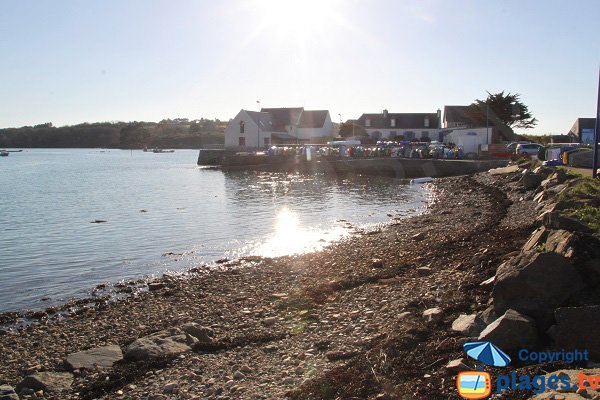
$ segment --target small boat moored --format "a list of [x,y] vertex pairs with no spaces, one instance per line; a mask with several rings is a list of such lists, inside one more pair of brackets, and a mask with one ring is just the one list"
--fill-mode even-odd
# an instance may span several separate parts
[[167,150],[156,148],[151,151],[154,153],[173,153],[176,151],[174,150]]
[[5,150],[0,150],[0,156],[5,157],[9,155],[9,152]]

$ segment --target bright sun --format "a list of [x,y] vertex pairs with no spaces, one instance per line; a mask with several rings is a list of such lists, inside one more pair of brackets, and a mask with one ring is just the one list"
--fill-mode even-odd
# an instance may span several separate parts
[[278,35],[280,38],[293,37],[300,41],[325,33],[335,22],[338,18],[338,14],[336,10],[339,10],[340,0],[257,0],[261,15],[263,16],[263,22],[267,30],[272,30],[274,35]]

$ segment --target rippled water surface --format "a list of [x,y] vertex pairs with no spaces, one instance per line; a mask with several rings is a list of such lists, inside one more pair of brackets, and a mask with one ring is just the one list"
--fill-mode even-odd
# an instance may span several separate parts
[[[276,256],[315,250],[350,233],[353,226],[365,226],[389,221],[390,216],[404,216],[420,212],[426,204],[428,193],[423,187],[385,178],[357,178],[347,179],[313,175],[242,172],[228,173],[196,167],[197,151],[185,150],[162,154],[98,149],[64,150],[33,149],[0,158],[0,311],[42,307],[86,295],[96,284],[180,270],[221,258],[248,255]],[[90,223],[97,220],[107,221],[102,223]]]

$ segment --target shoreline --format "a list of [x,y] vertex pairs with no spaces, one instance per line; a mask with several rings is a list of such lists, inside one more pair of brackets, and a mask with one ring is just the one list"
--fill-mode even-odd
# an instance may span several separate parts
[[[137,338],[186,322],[197,322],[213,330],[220,343],[246,343],[216,352],[198,352],[170,361],[161,368],[151,365],[140,369],[144,374],[132,374],[122,384],[107,388],[110,392],[123,391],[122,398],[150,398],[143,393],[163,394],[165,388],[152,379],[160,369],[166,380],[176,379],[181,391],[195,391],[182,376],[190,374],[182,372],[202,369],[200,383],[193,381],[199,396],[214,398],[236,386],[234,398],[255,398],[256,392],[280,399],[294,387],[304,387],[320,373],[334,369],[382,339],[382,333],[415,321],[414,311],[426,305],[446,304],[443,293],[451,293],[454,280],[442,274],[465,276],[472,258],[500,258],[518,249],[529,235],[532,223],[530,202],[518,203],[527,212],[514,212],[520,217],[510,216],[510,200],[492,184],[478,181],[490,178],[488,174],[439,179],[434,184],[437,193],[426,214],[394,222],[377,233],[352,237],[316,253],[261,260],[247,267],[194,276],[189,279],[168,278],[164,287],[74,315],[62,321],[29,327],[18,333],[0,336],[0,349],[7,357],[0,373],[0,381],[16,386],[23,373],[38,370],[63,371],[63,360],[69,353],[116,343],[124,349]],[[481,241],[492,227],[502,226],[504,218],[523,219],[518,229],[503,227],[514,239],[486,253],[470,241]],[[71,394],[61,398],[99,398],[98,383],[104,372],[76,375],[77,394],[88,393],[89,397]],[[252,372],[232,386],[229,379],[236,370],[248,365],[253,372],[261,371],[260,377],[252,378]],[[468,305],[463,295],[453,294],[448,309],[453,315]],[[490,268],[486,266],[471,281],[484,281]],[[278,347],[274,352],[264,352],[270,346]],[[395,286],[401,287],[401,293],[395,293]],[[425,231],[425,238],[415,237]],[[481,303],[479,312],[487,306]],[[42,349],[34,343],[44,343]]]
[[[343,220],[347,224],[348,234],[337,240],[328,243],[319,250],[314,250],[307,253],[294,253],[281,256],[271,257],[246,254],[230,259],[225,252],[219,259],[178,270],[169,270],[151,275],[137,276],[114,281],[107,281],[91,285],[83,289],[88,294],[39,306],[10,311],[0,311],[0,335],[13,334],[31,325],[54,323],[64,321],[71,317],[120,301],[130,296],[137,296],[152,291],[149,284],[164,284],[173,279],[190,279],[199,275],[225,272],[267,262],[275,258],[296,257],[320,252],[334,245],[339,245],[347,240],[365,235],[372,234],[397,223],[397,221],[428,213],[431,200],[430,196],[425,195],[423,211],[418,213],[420,208],[414,209],[415,215],[409,215],[400,217],[388,215],[389,220],[373,224],[359,225]],[[400,181],[404,184],[409,184],[408,180],[400,178],[389,178]],[[413,214],[413,209],[409,209],[406,213]],[[171,254],[167,253],[162,256]]]

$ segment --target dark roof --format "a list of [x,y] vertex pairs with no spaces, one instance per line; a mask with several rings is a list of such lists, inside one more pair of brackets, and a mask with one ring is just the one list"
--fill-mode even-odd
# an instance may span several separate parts
[[260,126],[260,129],[267,131],[272,131],[272,119],[271,114],[265,112],[247,111],[246,112],[252,119],[256,124]]
[[[387,117],[382,113],[374,113],[372,114],[363,114],[357,121],[358,124],[366,128],[371,129],[425,129],[438,128],[439,124],[437,113],[387,113]],[[365,121],[368,117],[370,120],[370,126],[365,126]],[[429,126],[425,127],[425,120],[426,116],[429,120]],[[391,121],[394,117],[396,121],[395,126],[391,126]]]
[[286,126],[291,125],[298,125],[300,117],[303,111],[303,107],[296,107],[294,108],[262,108],[260,112],[271,114],[272,130],[280,132],[286,132]]
[[300,119],[300,124],[299,122],[298,128],[323,128],[328,112],[327,110],[304,110]]

